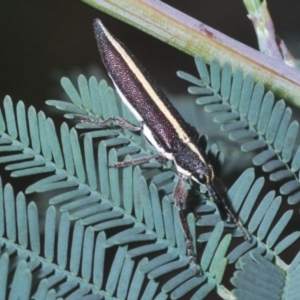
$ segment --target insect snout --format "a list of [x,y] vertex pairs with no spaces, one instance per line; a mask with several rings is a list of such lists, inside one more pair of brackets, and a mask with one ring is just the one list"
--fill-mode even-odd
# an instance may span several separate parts
[[212,183],[214,179],[214,174],[212,166],[209,164],[205,164],[207,165],[202,166],[196,170],[194,174],[193,173],[193,178],[201,184],[207,185]]

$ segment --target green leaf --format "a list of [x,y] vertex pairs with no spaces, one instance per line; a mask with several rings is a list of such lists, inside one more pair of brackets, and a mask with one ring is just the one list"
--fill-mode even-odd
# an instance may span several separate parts
[[243,74],[241,70],[242,69],[237,69],[234,73],[233,75],[231,92],[230,101],[231,104],[233,109],[237,109],[239,105],[242,90],[243,82]]
[[219,60],[215,59],[213,59],[211,63],[210,67],[211,83],[212,89],[215,93],[219,92],[221,84],[220,80],[220,76],[221,68]]
[[5,117],[6,118],[7,130],[12,139],[16,139],[18,136],[18,134],[16,122],[15,113],[14,114],[12,99],[8,96],[6,96],[4,100]]
[[208,70],[204,61],[201,56],[196,56],[195,58],[195,62],[199,73],[202,80],[205,85],[209,85],[210,83],[210,76],[208,72]]
[[231,84],[232,68],[230,63],[226,63],[222,66],[221,81],[221,91],[222,99],[226,101],[229,99],[231,90]]
[[111,267],[111,271],[109,274],[106,285],[105,289],[107,293],[113,295],[117,287],[118,281],[118,279],[120,276],[125,259],[126,258],[127,246],[119,246],[115,256]]
[[201,258],[201,262],[200,264],[203,271],[206,271],[209,267],[213,258],[214,254],[221,239],[221,237],[223,233],[224,228],[224,224],[223,222],[219,222],[215,227],[207,244]]
[[[250,295],[252,295],[252,299],[262,299],[267,297],[271,299],[281,299],[282,289],[284,282],[284,272],[277,267],[277,268],[268,260],[256,254],[252,254],[249,260],[245,261],[241,271],[237,271],[231,281],[237,288],[233,293],[239,299],[243,298],[244,299],[250,299]],[[253,284],[255,284],[255,289],[253,289]]]
[[72,101],[76,106],[80,106],[82,105],[82,101],[81,98],[73,85],[69,79],[65,77],[64,76],[61,80],[61,84],[67,94]]

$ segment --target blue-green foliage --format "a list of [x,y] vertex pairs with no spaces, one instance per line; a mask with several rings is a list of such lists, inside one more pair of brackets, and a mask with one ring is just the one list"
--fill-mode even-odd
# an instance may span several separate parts
[[[289,267],[281,260],[280,254],[299,238],[299,231],[285,231],[293,214],[292,210],[285,211],[279,210],[282,200],[274,191],[262,192],[265,180],[256,176],[253,168],[246,170],[228,191],[228,201],[251,236],[251,243],[241,240],[242,233],[232,223],[222,222],[214,204],[202,196],[195,208],[201,218],[196,221],[193,213],[188,213],[187,218],[194,240],[205,244],[197,258],[202,270],[201,276],[195,278],[193,266],[189,265],[184,238],[173,202],[172,194],[177,175],[170,167],[154,161],[143,165],[121,169],[106,168],[108,163],[144,156],[155,151],[140,134],[122,130],[117,127],[101,128],[92,124],[76,124],[82,135],[65,123],[60,126],[58,134],[53,122],[42,112],[37,113],[31,106],[27,111],[22,101],[17,104],[15,113],[11,99],[7,96],[4,100],[4,109],[0,111],[0,162],[5,165],[5,171],[22,182],[27,178],[25,191],[15,195],[11,184],[0,185],[0,242],[1,246],[0,267],[0,299],[17,298],[53,299],[59,297],[67,299],[202,299],[215,290],[224,299],[235,296],[244,299],[249,294],[254,299],[293,299],[299,285],[295,283],[299,272],[299,253]],[[230,137],[235,140],[246,139],[242,146],[245,151],[252,149],[260,150],[253,159],[254,165],[272,166],[274,158],[281,162],[286,171],[298,170],[299,150],[292,158],[296,125],[286,125],[284,116],[290,112],[282,100],[273,107],[274,98],[269,91],[264,95],[263,87],[237,70],[231,78],[231,66],[226,64],[222,67],[214,60],[210,73],[203,61],[197,57],[197,66],[202,80],[181,72],[181,76],[196,85],[189,91],[202,96],[197,99],[197,103],[206,104],[205,111],[220,112],[215,119],[223,123],[222,128],[231,132]],[[67,112],[66,117],[73,118],[74,114],[86,116],[95,120],[118,115],[137,124],[130,112],[116,98],[114,92],[104,81],[98,82],[93,76],[88,80],[81,75],[78,79],[79,93],[67,77],[62,79],[62,85],[73,103],[51,100],[47,103]],[[237,289],[230,290],[223,284],[225,271],[232,276],[231,282]],[[221,162],[223,158],[213,144],[209,153]],[[264,116],[269,115],[268,121],[263,116],[256,119],[254,111],[263,111]],[[236,272],[226,268],[231,264],[235,264]],[[287,188],[282,185],[280,192],[285,195]],[[196,227],[202,232],[196,239]],[[25,195],[30,196],[30,202],[26,200]],[[273,170],[272,175],[280,179]]]
[[[286,106],[284,101],[280,100],[275,103],[272,91],[265,92],[264,87],[261,83],[255,83],[251,75],[244,76],[240,68],[232,72],[230,64],[225,64],[221,67],[217,59],[213,60],[209,70],[201,57],[197,56],[195,60],[200,79],[184,72],[178,72],[178,76],[193,84],[188,90],[192,94],[197,96],[196,103],[205,106],[204,110],[210,113],[214,113],[214,121],[221,124],[220,129],[229,133],[228,138],[238,142],[242,151],[253,153],[253,166],[259,166],[265,172],[269,174],[269,179],[279,183],[278,196],[274,190],[263,194],[262,190],[265,185],[266,177],[256,177],[253,170],[246,170],[230,189],[227,195],[234,211],[239,213],[239,218],[252,236],[251,244],[244,242],[231,251],[226,257],[229,263],[237,262],[236,267],[242,271],[236,271],[231,281],[237,288],[232,293],[239,299],[281,299],[285,297],[292,299],[298,295],[298,286],[285,283],[291,275],[291,268],[280,259],[280,255],[285,249],[299,239],[299,231],[289,231],[285,229],[290,223],[294,210],[280,210],[282,200],[287,196],[287,204],[296,204],[300,202],[299,164],[300,158],[300,147],[296,145],[299,125],[297,121],[291,121],[292,113],[290,108]],[[277,273],[281,273],[281,281],[275,283],[279,285],[275,290],[273,278]],[[206,216],[201,219],[201,225],[210,222],[204,219],[212,216]],[[298,265],[297,255],[292,264]],[[202,241],[206,239],[206,235],[199,235]],[[273,266],[263,268],[259,265]],[[293,276],[297,276],[294,270]],[[206,249],[210,243],[209,240]]]

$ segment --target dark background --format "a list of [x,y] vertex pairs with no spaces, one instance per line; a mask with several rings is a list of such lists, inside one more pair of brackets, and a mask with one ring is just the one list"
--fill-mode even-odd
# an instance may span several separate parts
[[[0,99],[9,94],[15,103],[21,99],[26,103],[27,107],[32,104],[38,109],[46,110],[45,99],[62,99],[62,92],[59,81],[62,76],[70,76],[76,78],[78,74],[82,73],[88,76],[94,75],[98,72],[96,68],[103,68],[97,49],[92,29],[92,20],[97,17],[102,19],[107,28],[130,48],[156,79],[161,86],[165,87],[170,94],[178,94],[186,91],[186,84],[176,77],[175,72],[180,69],[195,73],[192,58],[134,28],[108,16],[86,5],[78,0],[54,0],[50,1],[24,0],[20,1],[8,0],[1,1],[0,8]],[[234,0],[228,1],[218,0],[178,1],[165,1],[177,8],[210,26],[252,47],[257,48],[256,38],[251,23],[246,16],[246,12],[242,0]],[[278,34],[286,40],[295,56],[299,55],[300,2],[292,0],[271,0],[268,5],[275,23]]]

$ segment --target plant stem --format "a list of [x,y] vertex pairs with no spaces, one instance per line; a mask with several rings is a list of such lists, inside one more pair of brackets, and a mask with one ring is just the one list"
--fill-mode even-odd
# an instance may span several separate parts
[[202,55],[208,64],[216,56],[222,64],[227,61],[231,63],[234,70],[238,68],[242,69],[244,73],[252,73],[256,81],[261,81],[266,87],[274,92],[277,97],[282,97],[291,104],[300,108],[300,74],[297,70],[286,65],[283,62],[267,56],[229,37],[193,18],[173,8],[158,0],[125,0],[121,1],[115,0],[81,0],[84,2],[145,32],[146,32],[188,54],[194,56],[198,54]]
[[272,19],[268,10],[267,4],[266,0],[260,1],[262,0],[243,0],[246,7],[248,11],[248,17],[252,22],[257,36],[259,48],[261,52],[278,60],[282,60],[288,65],[294,67],[297,65],[297,61],[288,50],[288,49],[283,40],[279,39],[276,35],[275,28]]

